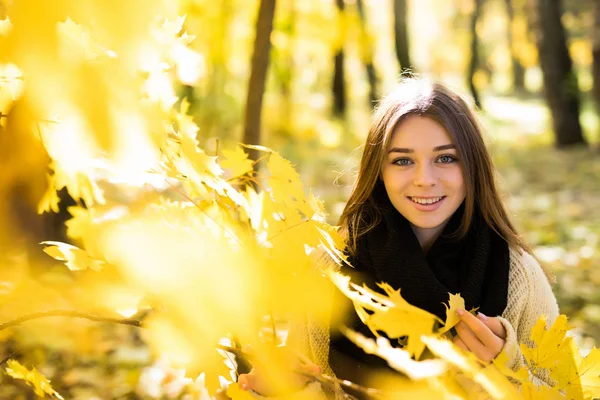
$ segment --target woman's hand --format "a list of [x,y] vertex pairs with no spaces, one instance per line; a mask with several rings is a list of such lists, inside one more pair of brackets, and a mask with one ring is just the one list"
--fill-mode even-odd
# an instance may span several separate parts
[[458,335],[454,338],[454,344],[462,348],[475,354],[481,361],[490,362],[499,355],[504,346],[506,337],[506,332],[503,326],[497,318],[493,317],[488,317],[483,314],[479,313],[477,317],[470,313],[464,310],[458,310],[457,313],[461,321],[455,327],[456,331]]
[[302,390],[311,379],[310,376],[321,373],[320,367],[312,363],[288,348],[284,347],[280,347],[275,352],[278,354],[272,355],[267,362],[253,361],[253,368],[250,373],[239,375],[238,380],[240,388],[247,390],[252,390],[263,396],[273,396],[282,395],[297,391]]

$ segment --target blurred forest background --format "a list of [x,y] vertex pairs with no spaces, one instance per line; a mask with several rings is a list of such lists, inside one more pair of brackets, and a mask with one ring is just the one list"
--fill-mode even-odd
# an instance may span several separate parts
[[[210,152],[227,143],[240,142],[267,145],[295,163],[305,185],[324,201],[330,223],[335,223],[351,187],[372,112],[379,98],[392,89],[401,74],[412,73],[442,81],[474,98],[488,136],[488,142],[500,174],[501,186],[514,222],[540,258],[556,276],[555,290],[562,313],[567,314],[582,348],[588,349],[600,343],[600,102],[600,2],[595,0],[251,0],[188,0],[182,2],[183,29],[196,37],[190,45],[200,55],[193,70],[183,71],[177,95],[187,99],[195,123],[199,126],[199,144]],[[16,337],[10,329],[0,331],[5,344],[2,358],[17,354],[52,377],[53,386],[67,398],[178,398],[184,378],[153,359],[136,332],[126,326],[82,322],[96,340],[67,351],[57,336],[55,349],[40,345],[36,337]],[[9,205],[32,243],[44,240],[67,240],[62,225],[70,216],[63,209],[59,214],[37,216],[34,209],[21,201],[23,186],[15,183],[5,195],[13,198]],[[28,398],[23,385],[4,376],[0,398]],[[10,146],[2,142],[2,157],[10,157]],[[73,204],[64,191],[60,194],[65,204]]]

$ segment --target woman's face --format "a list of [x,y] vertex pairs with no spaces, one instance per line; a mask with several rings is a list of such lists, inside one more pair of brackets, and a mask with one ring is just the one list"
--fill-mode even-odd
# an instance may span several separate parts
[[411,115],[401,122],[394,131],[385,155],[382,171],[382,176],[388,197],[394,206],[411,224],[421,244],[437,237],[442,231],[449,219],[465,199],[466,192],[461,164],[458,158],[457,151],[449,134],[444,127],[432,119],[415,115]]

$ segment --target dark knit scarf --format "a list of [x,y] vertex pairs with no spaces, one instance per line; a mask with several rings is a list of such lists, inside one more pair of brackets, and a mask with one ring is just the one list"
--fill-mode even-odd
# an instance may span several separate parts
[[[465,205],[460,205],[426,255],[422,249],[410,224],[393,206],[385,194],[377,205],[383,218],[377,226],[359,239],[357,245],[357,256],[349,258],[355,269],[347,267],[341,272],[351,274],[353,282],[364,283],[378,292],[377,282],[386,282],[396,289],[401,289],[401,296],[410,303],[432,313],[445,320],[446,309],[443,303],[448,303],[448,293],[460,293],[465,300],[467,310],[477,306],[482,313],[491,316],[502,315],[507,303],[509,260],[508,244],[484,221],[478,211],[465,238],[458,240],[448,237],[459,228]],[[367,356],[344,337],[337,335],[332,330],[331,353],[341,353],[350,358],[367,364],[382,365],[381,360],[377,361],[374,356]],[[354,313],[346,324],[367,336],[373,336]]]

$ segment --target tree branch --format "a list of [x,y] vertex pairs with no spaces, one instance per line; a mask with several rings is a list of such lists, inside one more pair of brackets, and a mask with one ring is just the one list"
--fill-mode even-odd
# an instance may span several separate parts
[[94,321],[115,323],[137,327],[143,327],[141,321],[129,319],[125,319],[101,317],[76,311],[64,310],[50,310],[52,311],[40,312],[26,315],[4,323],[0,323],[0,331],[20,324],[31,320],[50,317],[70,317],[86,319]]

